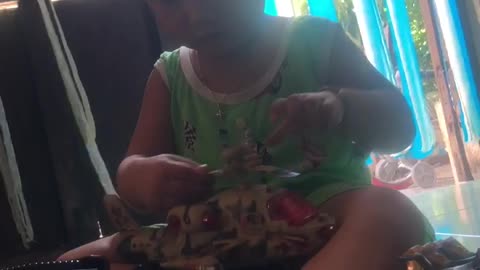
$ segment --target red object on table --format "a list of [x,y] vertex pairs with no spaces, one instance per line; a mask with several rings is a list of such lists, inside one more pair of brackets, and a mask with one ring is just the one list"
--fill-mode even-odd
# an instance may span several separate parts
[[388,188],[396,190],[401,190],[406,189],[413,185],[414,183],[412,177],[409,177],[404,181],[397,183],[390,184],[390,183],[383,182],[378,179],[375,177],[373,177],[372,180],[372,185],[380,187]]
[[269,214],[272,220],[283,220],[288,221],[289,225],[296,226],[302,226],[304,225],[317,216],[318,210],[309,202],[298,195],[290,192],[283,192],[272,197],[268,202],[267,206],[269,210]]

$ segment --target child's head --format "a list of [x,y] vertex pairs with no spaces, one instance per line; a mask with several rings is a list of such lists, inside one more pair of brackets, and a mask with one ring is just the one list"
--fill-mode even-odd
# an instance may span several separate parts
[[265,0],[147,0],[150,6],[154,12],[161,31],[174,41],[198,50],[213,53],[223,54],[236,49],[244,45],[259,27],[259,23],[263,17],[264,3]]

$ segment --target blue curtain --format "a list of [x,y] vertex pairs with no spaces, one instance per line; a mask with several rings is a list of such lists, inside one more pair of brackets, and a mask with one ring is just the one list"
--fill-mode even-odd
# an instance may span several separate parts
[[406,7],[405,0],[386,0],[390,22],[392,28],[394,45],[399,71],[401,77],[403,93],[413,112],[416,123],[416,135],[413,143],[408,153],[411,158],[420,159],[426,158],[432,153],[435,143],[435,134],[429,116],[420,73],[420,69],[413,40],[410,29],[409,18]]
[[[370,61],[377,69],[381,73],[389,80],[393,83],[395,83],[395,79],[390,58],[388,52],[386,42],[383,35],[383,30],[380,15],[375,0],[354,0],[353,2],[355,9],[356,16],[359,26],[365,53]],[[373,161],[370,156],[365,163],[369,166],[373,164]]]
[[383,35],[383,28],[379,12],[375,0],[353,0],[355,11],[361,34],[364,47],[365,53],[370,61],[377,69],[381,73],[390,81],[395,84],[395,79],[385,39]]
[[[334,0],[308,0],[310,15],[325,18],[332,21],[337,22],[338,20],[335,7]],[[274,16],[278,15],[275,0],[266,0],[265,5],[265,13]],[[286,1],[292,1],[290,0],[283,0]]]
[[337,23],[338,19],[334,2],[334,0],[308,0],[309,9],[312,16],[316,16],[328,19]]
[[270,15],[275,16],[277,15],[277,11],[276,7],[275,0],[266,0],[265,3],[265,13]]

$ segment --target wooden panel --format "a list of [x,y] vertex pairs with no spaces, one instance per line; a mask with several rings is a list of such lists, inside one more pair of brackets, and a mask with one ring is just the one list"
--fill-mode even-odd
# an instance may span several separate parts
[[446,144],[454,177],[456,182],[460,182],[473,180],[465,152],[463,140],[458,119],[447,84],[439,52],[440,50],[438,45],[443,41],[435,34],[435,24],[432,15],[431,6],[429,0],[420,0],[420,5],[427,32],[428,45],[431,53],[432,62],[443,112],[445,119],[439,119],[439,121],[445,121],[445,126],[447,130],[447,139]]

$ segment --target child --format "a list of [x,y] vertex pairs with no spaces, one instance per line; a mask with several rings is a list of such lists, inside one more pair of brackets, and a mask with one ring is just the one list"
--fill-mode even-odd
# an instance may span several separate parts
[[[272,175],[248,174],[255,181],[282,186],[300,194],[340,220],[340,228],[324,249],[307,263],[303,269],[369,270],[402,269],[396,258],[411,246],[429,240],[428,227],[417,209],[405,198],[397,192],[370,187],[370,177],[364,162],[369,152],[399,152],[408,146],[415,134],[410,112],[400,93],[371,66],[363,54],[349,39],[339,25],[317,18],[309,17],[290,19],[264,15],[264,0],[149,0],[162,32],[186,47],[163,54],[150,75],[139,120],[127,156],[118,170],[118,192],[135,210],[162,217],[171,206],[202,200],[215,192],[237,184],[227,179],[213,180],[208,170],[220,169],[225,165],[222,155],[241,145],[249,144],[256,152],[239,168],[254,172],[261,165],[271,165],[300,172],[302,176],[287,180]],[[112,236],[79,248],[64,255],[62,259],[94,254],[106,255],[115,263],[121,261],[115,253],[118,237]]]

